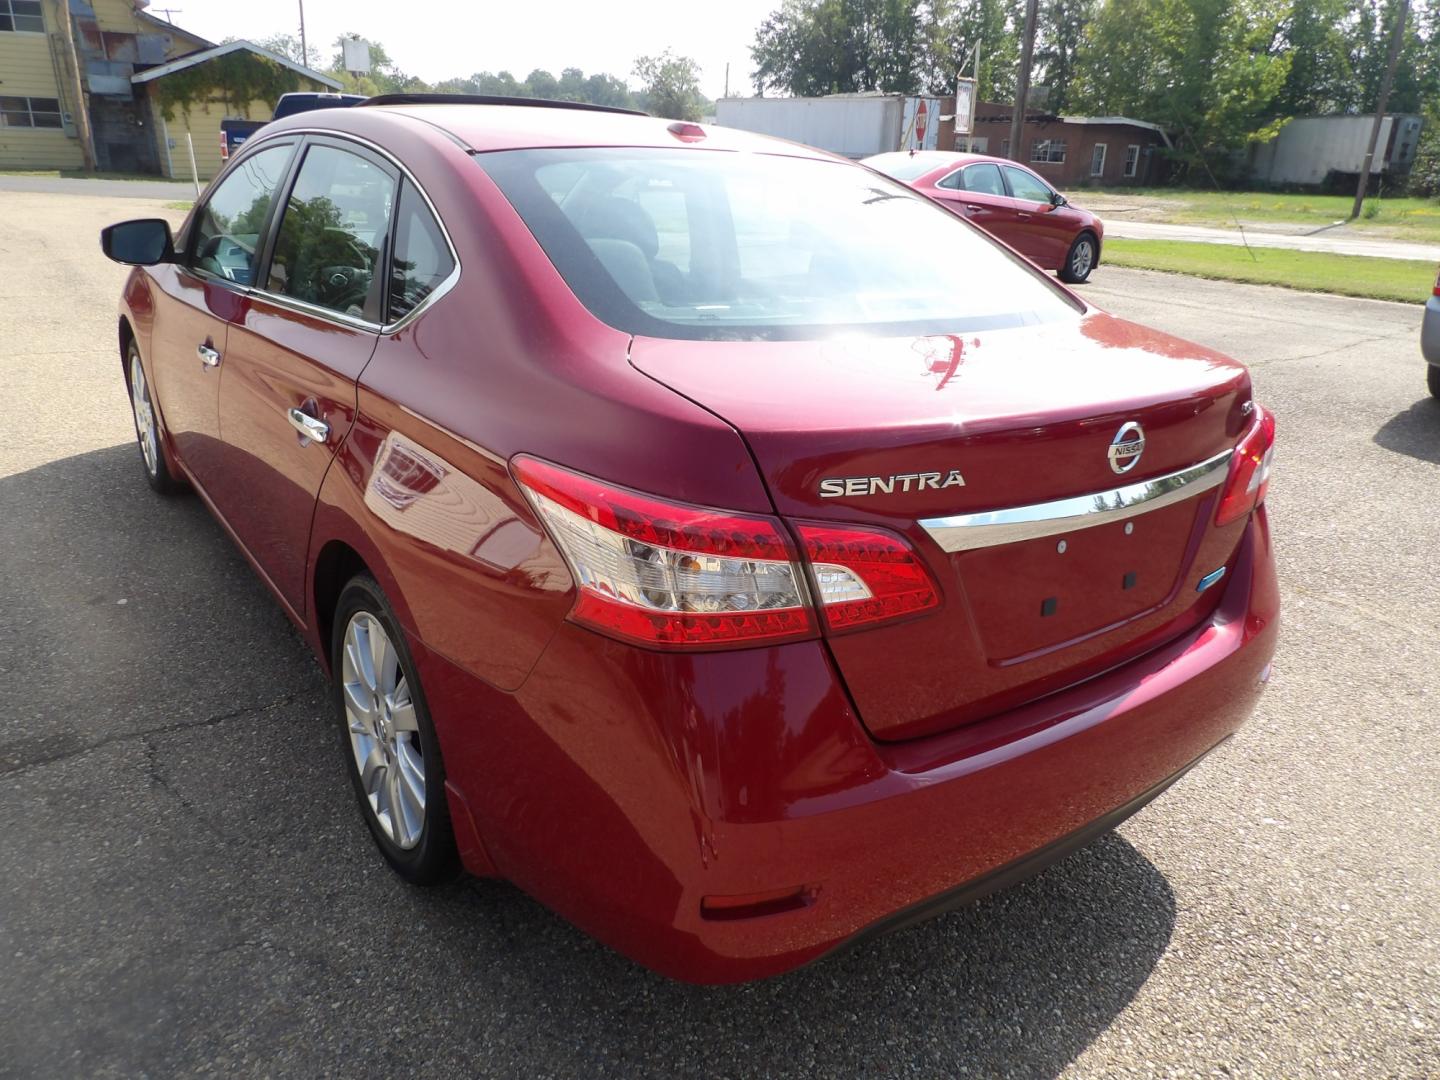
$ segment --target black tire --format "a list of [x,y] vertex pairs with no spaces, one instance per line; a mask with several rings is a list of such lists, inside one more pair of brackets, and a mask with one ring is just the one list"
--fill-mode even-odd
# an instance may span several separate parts
[[1085,282],[1099,261],[1099,251],[1095,236],[1088,232],[1080,234],[1072,244],[1066,256],[1064,264],[1058,273],[1059,279],[1070,284],[1081,284]]
[[1440,399],[1440,366],[1434,365],[1427,365],[1427,383],[1429,391],[1435,398]]
[[[332,668],[332,698],[336,712],[343,757],[366,825],[383,856],[400,876],[416,885],[436,885],[453,879],[459,870],[459,861],[445,793],[445,775],[438,742],[419,677],[398,622],[387,599],[373,578],[363,573],[351,579],[342,590],[334,613],[331,648]],[[425,801],[423,822],[417,842],[407,848],[393,840],[378,816],[365,786],[352,742],[346,702],[344,651],[347,628],[358,613],[364,613],[380,623],[398,657],[398,665],[414,707],[419,749],[423,761]]]
[[[133,423],[136,429],[137,447],[146,481],[153,490],[163,495],[173,495],[185,490],[186,484],[172,473],[167,462],[158,414],[154,407],[148,378],[145,373],[137,343],[133,339],[127,345],[124,370]],[[136,387],[137,376],[148,416],[148,420],[142,418]]]

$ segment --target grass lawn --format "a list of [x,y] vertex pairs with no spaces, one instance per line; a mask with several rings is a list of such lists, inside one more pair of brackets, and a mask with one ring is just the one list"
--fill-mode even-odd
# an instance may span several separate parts
[[1275,285],[1301,290],[1424,304],[1436,281],[1436,266],[1431,262],[1368,257],[1268,248],[1246,249],[1240,246],[1188,242],[1110,238],[1105,243],[1103,259],[1106,264],[1174,272],[1215,279]]
[[[1234,228],[1236,219],[1247,224],[1305,225],[1318,229],[1349,218],[1354,196],[1260,192],[1197,191],[1169,188],[1097,189],[1111,209],[1124,206],[1128,198],[1146,206],[1146,213],[1136,220],[1161,220],[1172,223]],[[1382,233],[1419,242],[1440,239],[1440,201],[1399,197],[1369,197],[1361,216],[1345,228]],[[1085,206],[1085,192],[1075,192],[1075,202]]]
[[167,178],[156,175],[98,171],[91,174],[82,169],[48,169],[34,170],[0,169],[0,175],[49,178],[95,179],[143,182],[164,182]]

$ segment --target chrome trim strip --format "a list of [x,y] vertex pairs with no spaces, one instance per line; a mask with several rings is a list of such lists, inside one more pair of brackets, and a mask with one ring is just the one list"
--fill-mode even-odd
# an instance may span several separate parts
[[1186,500],[1222,484],[1233,450],[1228,450],[1210,459],[1173,473],[1113,489],[1028,506],[921,520],[920,524],[944,551],[953,553],[1030,540],[1117,522]]
[[253,152],[250,147],[258,147],[269,141],[297,135],[317,135],[358,144],[390,162],[409,182],[421,196],[440,230],[452,257],[453,270],[424,300],[399,320],[383,326],[289,297],[276,294],[256,285],[244,286],[193,267],[184,267],[188,272],[201,273],[238,288],[244,295],[260,297],[279,306],[352,328],[388,335],[401,331],[458,284],[462,269],[459,255],[444,221],[427,192],[406,166],[387,150],[365,138],[345,132],[331,129],[305,127],[284,129],[246,142],[246,158]]

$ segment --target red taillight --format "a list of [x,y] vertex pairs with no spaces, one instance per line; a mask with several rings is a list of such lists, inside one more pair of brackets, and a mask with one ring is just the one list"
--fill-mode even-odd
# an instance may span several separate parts
[[852,526],[800,524],[796,526],[814,574],[820,607],[831,632],[842,632],[909,615],[939,606],[939,591],[933,579],[909,545],[901,537],[882,530]]
[[1440,296],[1440,272],[1437,272],[1437,277],[1433,292],[1434,296]]
[[1248,514],[1264,500],[1272,467],[1276,428],[1273,414],[1262,407],[1257,407],[1258,416],[1254,424],[1235,449],[1216,515],[1216,526],[1223,526]]
[[578,622],[626,640],[661,648],[720,648],[813,636],[817,629],[807,600],[803,575],[778,520],[765,516],[735,513],[669,502],[524,456],[513,461],[515,475],[571,567],[579,594],[571,617]]
[[[671,502],[522,456],[512,462],[517,480],[570,566],[579,593],[570,618],[613,636],[653,647],[690,649],[733,647],[814,636],[818,627],[799,557],[778,519]],[[819,592],[816,599],[831,633],[863,628],[939,606],[939,589],[915,553],[901,537],[877,528],[806,523],[797,526]]]

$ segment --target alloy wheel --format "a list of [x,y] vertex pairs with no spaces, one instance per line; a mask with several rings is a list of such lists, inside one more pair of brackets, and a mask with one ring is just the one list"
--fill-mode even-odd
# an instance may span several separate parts
[[425,823],[425,769],[415,704],[395,646],[378,618],[362,610],[353,615],[345,630],[341,679],[349,742],[369,808],[385,835],[400,849],[411,850],[420,842]]
[[143,369],[138,353],[132,353],[130,359],[130,386],[133,415],[139,444],[147,471],[152,477],[157,475],[159,460],[158,435],[153,407]]
[[1093,243],[1087,239],[1082,239],[1075,247],[1071,260],[1071,274],[1078,279],[1083,279],[1091,270],[1094,257],[1094,250]]

